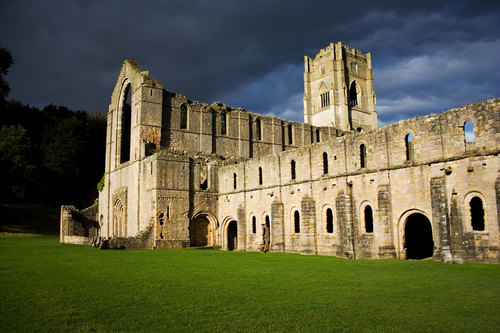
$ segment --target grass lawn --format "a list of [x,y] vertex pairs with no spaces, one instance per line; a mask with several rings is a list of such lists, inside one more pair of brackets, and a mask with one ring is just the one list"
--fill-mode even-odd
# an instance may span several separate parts
[[59,244],[56,236],[40,236],[27,238],[0,238],[0,331],[127,332],[183,331],[226,332],[231,331],[254,332],[396,331],[433,332],[500,332],[500,266],[483,264],[449,265],[430,261],[374,260],[348,260],[330,257],[275,253],[268,254],[209,250],[99,250],[84,246]]

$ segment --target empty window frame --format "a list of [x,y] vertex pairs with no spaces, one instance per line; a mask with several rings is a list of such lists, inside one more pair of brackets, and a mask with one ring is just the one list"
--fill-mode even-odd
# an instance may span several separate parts
[[411,134],[407,134],[405,137],[406,158],[407,161],[412,161],[413,159],[413,139]]
[[257,140],[262,140],[262,126],[261,119],[259,118],[257,119],[256,120],[256,136]]
[[328,208],[326,211],[326,229],[327,233],[333,233],[333,214],[332,209]]
[[484,231],[485,227],[484,218],[484,211],[482,199],[476,196],[471,199],[471,200],[469,204],[470,207],[471,221],[472,230],[477,231]]
[[294,213],[294,232],[296,233],[300,233],[300,215],[299,211],[295,210]]
[[373,233],[373,213],[372,209],[370,205],[366,205],[364,209],[364,218],[365,232],[368,233]]
[[259,167],[258,172],[259,181],[259,185],[262,185],[263,183],[263,176],[262,167]]
[[366,166],[366,159],[367,155],[366,146],[363,144],[361,144],[360,147],[360,166],[361,168],[365,168]]
[[296,179],[296,162],[293,160],[291,160],[291,178],[292,180]]
[[329,170],[328,169],[328,155],[325,151],[323,154],[323,174],[328,174]]
[[227,116],[225,112],[222,112],[220,115],[221,133],[221,135],[226,135],[227,133]]
[[120,121],[121,123],[120,140],[120,163],[126,162],[130,160],[130,148],[131,126],[131,107],[132,103],[131,98],[131,84],[126,85],[124,93],[122,103],[121,113],[121,117]]
[[464,124],[464,139],[466,144],[469,143],[474,142],[475,140],[474,128],[474,124],[470,121],[466,121]]
[[237,189],[237,177],[236,173],[233,173],[233,189]]
[[315,132],[316,138],[316,142],[318,142],[319,144],[320,140],[320,129],[316,129]]
[[288,144],[291,145],[293,144],[293,128],[292,124],[288,124],[287,129],[288,127]]
[[321,105],[321,108],[324,108],[330,105],[330,96],[329,91],[327,91],[320,94]]
[[252,233],[255,234],[256,234],[256,217],[254,216],[252,216]]
[[181,104],[180,109],[180,129],[187,129],[188,117],[188,112],[187,105],[185,104]]
[[356,86],[356,81],[353,81],[351,84],[349,91],[349,104],[350,106],[354,106],[358,105],[358,98],[357,96],[358,94]]

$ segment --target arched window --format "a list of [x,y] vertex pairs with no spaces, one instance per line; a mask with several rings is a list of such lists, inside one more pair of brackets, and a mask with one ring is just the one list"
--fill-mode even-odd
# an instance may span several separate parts
[[220,116],[221,124],[221,135],[226,135],[227,133],[227,122],[226,113],[224,112],[222,112]]
[[366,166],[366,146],[363,144],[361,144],[360,147],[360,166],[361,168],[365,168]]
[[130,160],[130,147],[131,125],[131,107],[132,103],[131,98],[130,84],[127,84],[123,97],[122,104],[120,119],[121,124],[120,141],[120,163],[126,162]]
[[187,122],[188,114],[187,105],[185,104],[181,104],[180,109],[180,129],[187,129]]
[[259,167],[259,185],[262,185],[263,183],[263,178],[262,169],[263,168]]
[[292,180],[296,179],[296,162],[293,160],[291,160],[291,178]]
[[237,189],[237,176],[235,172],[233,175],[233,188],[236,189]]
[[259,118],[257,119],[256,120],[256,136],[257,140],[262,140],[262,128],[261,119]]
[[366,233],[372,233],[373,231],[373,213],[372,209],[370,205],[366,205],[364,209],[364,217],[365,229]]
[[252,218],[252,233],[254,233],[255,235],[256,231],[256,218],[254,215]]
[[293,128],[292,124],[288,124],[288,144],[291,145],[293,144]]
[[331,209],[329,207],[326,211],[326,227],[327,233],[333,233],[333,214]]
[[466,121],[464,124],[464,129],[465,143],[467,143],[474,142],[475,138],[474,131],[474,124],[470,121]]
[[406,160],[408,161],[412,161],[413,159],[413,139],[411,134],[407,134],[405,137],[406,155]]
[[320,94],[321,104],[321,108],[324,108],[330,105],[330,96],[329,91],[325,91]]
[[350,106],[354,106],[358,105],[358,103],[357,94],[358,94],[356,86],[356,81],[353,81],[351,84],[349,91],[349,104]]
[[300,215],[299,211],[296,210],[294,213],[294,232],[296,233],[300,233]]
[[320,130],[318,129],[317,128],[315,132],[316,136],[316,142],[320,142]]
[[323,154],[323,174],[328,174],[328,155],[325,151]]
[[483,204],[482,200],[478,197],[477,196],[472,198],[470,202],[471,224],[473,230],[476,231],[484,231],[485,226],[484,221],[484,211]]

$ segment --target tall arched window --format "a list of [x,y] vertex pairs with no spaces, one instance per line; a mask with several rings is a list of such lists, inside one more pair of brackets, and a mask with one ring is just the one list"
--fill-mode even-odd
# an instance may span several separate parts
[[220,116],[221,124],[221,135],[226,135],[227,133],[227,124],[226,113],[224,112],[222,112]]
[[263,168],[259,167],[259,185],[262,185],[263,183],[263,176],[262,169]]
[[131,85],[127,84],[123,95],[121,111],[120,118],[121,131],[120,132],[120,163],[126,162],[130,160],[130,147],[131,125],[131,107],[132,103],[131,98],[131,90],[130,92]]
[[350,106],[354,106],[358,105],[358,101],[357,94],[358,94],[356,86],[356,81],[353,81],[351,84],[349,91],[349,104]]
[[296,162],[293,160],[291,160],[291,178],[292,180],[296,179]]
[[187,129],[187,124],[188,114],[187,105],[185,104],[181,104],[180,109],[180,129]]
[[237,176],[235,172],[233,175],[233,188],[236,189],[237,189]]
[[364,217],[365,229],[366,233],[372,233],[373,231],[373,213],[372,209],[370,205],[366,205],[364,209]]
[[474,142],[475,140],[474,128],[474,124],[470,121],[466,121],[464,124],[464,129],[465,143],[467,143]]
[[413,139],[411,134],[407,134],[405,137],[406,155],[406,160],[408,161],[412,161],[413,159]]
[[360,166],[361,168],[365,168],[366,166],[366,146],[363,144],[361,144],[360,147]]
[[484,211],[483,204],[482,200],[478,197],[477,196],[472,198],[470,202],[471,224],[473,230],[476,231],[484,231],[485,226],[484,221]]
[[328,174],[328,155],[325,151],[323,154],[323,174]]
[[300,233],[300,215],[299,211],[296,210],[294,213],[294,232],[296,233]]
[[252,233],[254,233],[255,235],[256,231],[256,218],[254,215],[252,218]]
[[327,233],[333,233],[333,214],[331,209],[329,207],[326,211],[326,227]]

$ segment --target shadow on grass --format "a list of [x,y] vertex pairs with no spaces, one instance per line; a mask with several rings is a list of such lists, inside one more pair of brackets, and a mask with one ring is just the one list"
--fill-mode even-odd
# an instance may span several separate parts
[[14,236],[18,235],[29,236],[34,234],[45,235],[59,235],[59,224],[60,210],[56,208],[51,208],[35,205],[4,205],[6,204],[0,206],[0,232],[4,236]]

